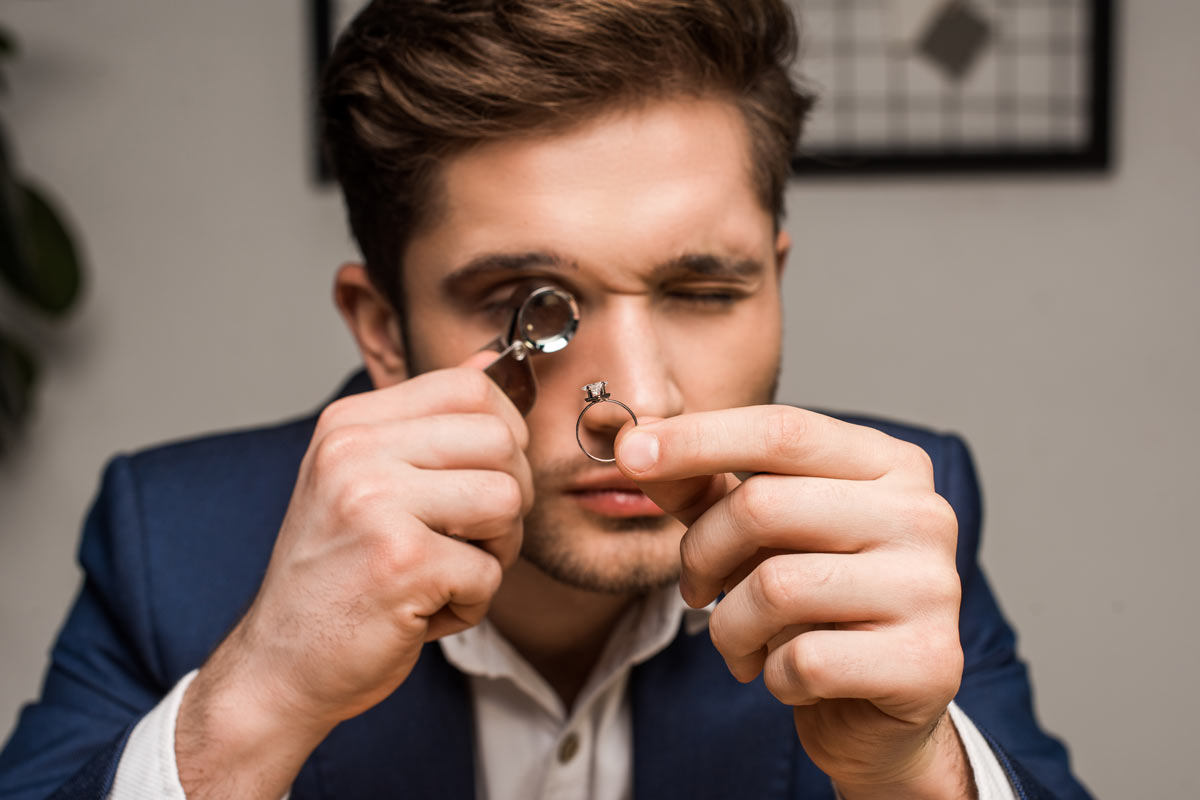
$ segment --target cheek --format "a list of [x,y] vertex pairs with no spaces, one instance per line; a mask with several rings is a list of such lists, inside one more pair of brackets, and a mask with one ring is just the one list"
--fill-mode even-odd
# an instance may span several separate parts
[[770,402],[780,360],[781,346],[781,316],[777,300],[766,299],[762,302],[749,303],[721,324],[695,325],[674,335],[673,358],[677,364],[692,365],[676,372],[686,411],[709,410],[759,404]]

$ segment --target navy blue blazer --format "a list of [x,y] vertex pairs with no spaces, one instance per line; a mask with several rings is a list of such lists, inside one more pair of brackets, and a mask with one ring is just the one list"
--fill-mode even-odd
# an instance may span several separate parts
[[[260,583],[316,418],[310,417],[277,426],[198,439],[115,458],[105,470],[101,491],[87,519],[79,553],[85,581],[56,642],[40,700],[23,708],[16,728],[0,756],[0,799],[13,800],[53,797],[102,799],[109,789],[126,740],[133,726],[189,671],[199,666],[249,605]],[[634,669],[631,681],[634,733],[634,790],[636,798],[833,798],[831,784],[799,747],[790,709],[771,697],[760,680],[744,686],[733,679],[706,634],[689,635],[682,631],[665,651]],[[1016,655],[1014,635],[1002,615],[977,563],[981,515],[980,496],[969,453],[960,438],[881,421],[851,418],[922,446],[934,461],[937,489],[954,507],[960,524],[958,567],[962,582],[961,639],[966,659],[958,702],[991,741],[1021,798],[1087,798],[1087,793],[1070,773],[1067,752],[1035,720],[1026,668]],[[439,647],[426,647],[410,677],[384,703],[336,727],[305,764],[293,785],[294,799],[399,797],[474,800],[473,716],[466,680],[443,659]],[[340,393],[370,388],[361,372]]]

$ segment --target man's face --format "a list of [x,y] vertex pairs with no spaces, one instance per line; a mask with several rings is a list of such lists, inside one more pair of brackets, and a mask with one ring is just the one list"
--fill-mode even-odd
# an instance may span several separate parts
[[[535,477],[536,505],[525,523],[523,556],[551,576],[580,588],[610,592],[643,591],[676,578],[682,525],[660,511],[612,466],[588,461],[575,442],[575,423],[584,401],[583,384],[606,379],[611,393],[642,416],[654,417],[770,402],[778,367],[781,332],[779,281],[787,239],[775,234],[772,216],[761,205],[751,183],[746,130],[736,107],[724,101],[689,99],[656,103],[599,116],[566,132],[486,144],[452,159],[444,166],[442,205],[438,218],[409,242],[403,270],[410,375],[458,364],[497,335],[505,320],[500,305],[520,279],[540,276],[568,289],[579,301],[582,323],[565,351],[534,358],[540,397],[527,418],[531,437],[528,456]],[[580,435],[595,453],[604,451],[628,415],[610,403],[590,410]]]

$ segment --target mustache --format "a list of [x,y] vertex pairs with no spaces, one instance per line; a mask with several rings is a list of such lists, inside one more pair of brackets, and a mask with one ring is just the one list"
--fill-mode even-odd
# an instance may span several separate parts
[[538,464],[534,469],[534,476],[535,489],[539,489],[544,486],[567,486],[575,483],[592,473],[609,472],[613,469],[612,465],[599,466],[591,462],[581,452],[567,457],[558,458]]

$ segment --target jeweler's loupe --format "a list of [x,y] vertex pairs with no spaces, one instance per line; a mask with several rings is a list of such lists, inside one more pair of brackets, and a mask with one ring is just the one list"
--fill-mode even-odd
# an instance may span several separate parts
[[505,305],[511,310],[506,327],[497,338],[483,348],[498,352],[500,356],[483,370],[500,386],[522,415],[527,415],[537,398],[537,381],[530,359],[533,354],[558,352],[569,344],[577,329],[580,317],[577,303],[569,292],[545,282],[536,280],[523,282],[516,287]]

